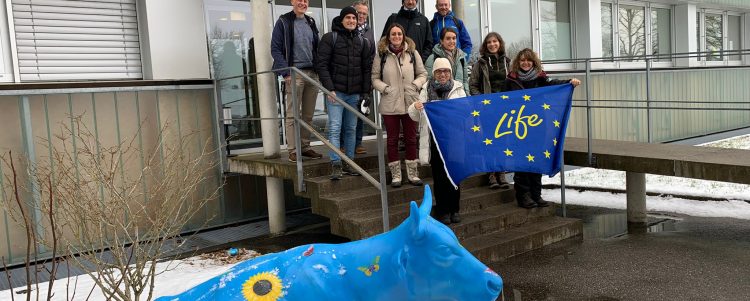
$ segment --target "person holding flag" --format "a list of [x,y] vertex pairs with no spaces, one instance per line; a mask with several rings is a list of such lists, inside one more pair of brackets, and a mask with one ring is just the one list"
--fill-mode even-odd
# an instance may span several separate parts
[[430,164],[434,183],[434,195],[436,200],[435,213],[439,221],[447,225],[451,223],[457,223],[461,221],[459,213],[460,188],[454,187],[447,175],[444,164],[435,142],[429,132],[427,122],[421,122],[424,116],[424,103],[466,97],[465,91],[462,83],[453,79],[452,65],[447,58],[436,58],[433,65],[431,78],[422,88],[419,101],[411,104],[408,108],[408,113],[412,120],[416,121],[420,124],[419,159],[421,164]]
[[[575,87],[580,84],[580,80],[573,78],[569,80],[562,80],[550,79],[544,71],[539,56],[532,50],[527,48],[520,51],[512,62],[510,71],[503,84],[502,91],[504,92],[527,89],[570,83]],[[515,196],[519,207],[525,208],[544,207],[549,206],[548,202],[541,197],[541,191],[542,185],[540,173],[522,172],[515,172],[513,177],[514,181]]]

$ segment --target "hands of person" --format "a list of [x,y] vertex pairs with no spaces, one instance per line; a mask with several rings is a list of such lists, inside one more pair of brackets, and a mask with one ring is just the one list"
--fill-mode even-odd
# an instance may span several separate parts
[[580,85],[581,81],[576,78],[572,78],[570,81],[570,82],[574,87],[578,87],[576,86]]
[[329,95],[328,93],[327,99],[328,99],[330,103],[335,103],[336,92],[334,91],[330,91]]
[[420,110],[422,110],[424,108],[424,104],[421,102],[415,102],[414,105],[415,109]]
[[365,107],[369,107],[371,102],[371,98],[370,94],[361,94],[361,98],[363,106]]

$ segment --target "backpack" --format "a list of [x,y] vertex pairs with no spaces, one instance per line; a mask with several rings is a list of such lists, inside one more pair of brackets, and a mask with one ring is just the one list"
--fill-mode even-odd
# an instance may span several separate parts
[[[361,34],[358,34],[357,37],[359,38],[360,44],[364,45],[363,46],[363,49],[367,50],[366,53],[369,53],[370,46],[369,44],[369,40],[364,38],[363,38]],[[338,32],[334,31],[332,31],[333,37],[332,47],[336,48],[335,47],[338,35]]]

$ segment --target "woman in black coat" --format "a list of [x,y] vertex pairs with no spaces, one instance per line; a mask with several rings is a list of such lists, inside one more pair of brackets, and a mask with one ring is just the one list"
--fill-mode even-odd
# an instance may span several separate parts
[[[532,50],[527,48],[520,51],[516,56],[511,65],[511,69],[503,84],[502,91],[510,91],[557,85],[570,82],[575,87],[579,85],[580,81],[575,78],[568,80],[564,80],[550,79],[543,70],[539,56]],[[524,172],[515,172],[514,177],[514,187],[517,201],[519,206],[524,208],[545,207],[550,205],[541,196],[541,174]]]

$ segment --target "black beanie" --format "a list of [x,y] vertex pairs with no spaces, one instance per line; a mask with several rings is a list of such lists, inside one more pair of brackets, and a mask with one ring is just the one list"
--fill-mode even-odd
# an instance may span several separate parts
[[343,19],[346,15],[351,14],[352,14],[356,17],[355,18],[357,17],[357,13],[356,9],[350,6],[344,8],[340,11],[340,15],[339,16]]

